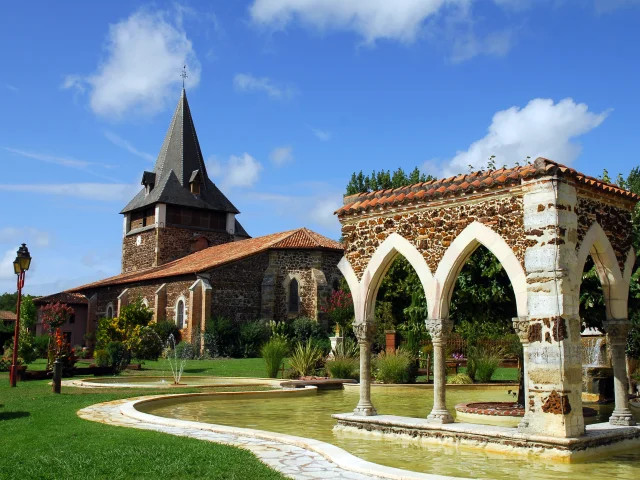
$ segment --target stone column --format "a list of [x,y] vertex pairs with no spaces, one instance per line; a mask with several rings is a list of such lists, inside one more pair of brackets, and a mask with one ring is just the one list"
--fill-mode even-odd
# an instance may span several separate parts
[[353,324],[354,332],[358,340],[360,347],[360,399],[358,404],[354,410],[354,414],[362,416],[372,416],[377,414],[377,413],[371,401],[370,389],[371,375],[371,346],[375,329],[373,322],[368,322],[357,322]]
[[128,294],[128,288],[126,288],[118,295],[117,300],[117,316],[120,316],[121,312],[121,309],[127,305],[128,305],[129,301]]
[[[573,283],[573,274],[577,261],[576,252],[578,217],[576,212],[577,194],[575,187],[554,176],[554,170],[545,169],[549,176],[523,182],[524,224],[524,233],[527,244],[524,261],[527,278],[527,310],[529,322],[528,333],[527,371],[528,395],[526,402],[528,410],[518,428],[519,433],[538,434],[561,438],[581,437],[585,430],[582,408],[582,381],[581,346],[578,285]],[[536,161],[535,167],[541,169],[546,168],[542,162]]]
[[529,410],[529,400],[528,385],[528,370],[527,366],[528,362],[529,338],[529,321],[527,317],[514,317],[512,321],[514,329],[519,338],[523,348],[523,361],[524,401],[525,415]]
[[610,346],[612,363],[614,374],[615,409],[608,422],[613,425],[626,426],[636,425],[636,421],[629,409],[628,397],[627,390],[628,390],[625,354],[626,343],[630,325],[628,319],[608,320],[602,322],[608,338],[608,345]]
[[440,424],[453,423],[454,419],[446,408],[446,367],[445,350],[447,338],[451,332],[453,327],[453,321],[449,319],[428,319],[426,322],[426,327],[430,334],[433,343],[434,363],[434,403],[433,408],[428,417],[429,423],[436,423]]
[[155,296],[154,300],[155,302],[154,317],[154,322],[157,323],[166,320],[166,303],[167,299],[166,292],[166,284],[162,284],[155,292]]

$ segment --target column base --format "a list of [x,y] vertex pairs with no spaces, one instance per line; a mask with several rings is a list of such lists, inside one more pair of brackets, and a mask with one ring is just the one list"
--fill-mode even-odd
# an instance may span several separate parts
[[447,409],[443,410],[434,410],[428,415],[427,419],[428,423],[439,424],[443,424],[454,423],[454,419]]
[[610,425],[623,426],[635,426],[637,423],[633,415],[630,411],[626,411],[618,412],[614,411],[609,420]]
[[373,416],[377,415],[377,412],[373,405],[369,404],[367,405],[358,405],[353,411],[355,415],[362,416]]

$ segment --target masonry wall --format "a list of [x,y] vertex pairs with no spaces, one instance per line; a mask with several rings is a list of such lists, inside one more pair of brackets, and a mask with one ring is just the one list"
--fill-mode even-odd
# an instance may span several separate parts
[[524,254],[528,244],[524,234],[522,193],[520,188],[499,192],[493,192],[467,200],[456,198],[446,201],[431,203],[427,206],[411,207],[402,207],[377,213],[363,214],[352,220],[348,217],[343,219],[342,233],[345,240],[345,254],[356,274],[360,279],[371,257],[378,247],[391,233],[395,232],[413,243],[424,257],[432,273],[436,271],[437,267],[445,252],[455,238],[472,222],[477,221],[489,227],[504,238],[520,262],[524,266]]
[[123,239],[122,256],[122,274],[161,265],[185,256],[193,252],[194,241],[198,238],[206,238],[211,246],[227,243],[233,241],[233,237],[226,232],[211,231],[176,227],[164,227],[160,228],[152,228],[136,233],[127,234]]

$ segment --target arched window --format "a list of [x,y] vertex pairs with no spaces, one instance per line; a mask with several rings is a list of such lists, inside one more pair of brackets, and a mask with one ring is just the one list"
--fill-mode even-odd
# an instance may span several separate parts
[[334,278],[333,282],[332,283],[332,289],[334,292],[340,290],[340,282],[338,278]]
[[183,329],[184,327],[184,309],[185,305],[183,300],[179,300],[176,307],[176,324],[179,329]]
[[113,307],[110,303],[107,307],[106,314],[106,318],[110,319],[113,318]]
[[298,282],[295,278],[290,281],[289,287],[289,313],[299,313],[299,287]]

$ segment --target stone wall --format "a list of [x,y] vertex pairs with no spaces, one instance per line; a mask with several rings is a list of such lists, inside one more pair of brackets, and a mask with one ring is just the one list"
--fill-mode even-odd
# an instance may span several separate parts
[[437,267],[445,252],[455,238],[470,224],[475,221],[485,224],[501,236],[513,250],[519,261],[524,265],[524,253],[528,244],[524,235],[522,194],[518,188],[511,191],[491,194],[488,198],[486,194],[475,199],[466,201],[457,199],[406,210],[385,210],[379,214],[363,216],[356,219],[345,218],[342,230],[346,248],[345,254],[359,279],[362,276],[371,257],[378,247],[391,233],[395,232],[413,243],[422,254],[432,273],[436,271]]
[[156,240],[156,230],[152,228],[141,232],[125,236],[122,245],[122,273],[126,273],[148,268],[155,266],[156,256],[155,252]]
[[209,242],[209,246],[219,245],[233,241],[233,236],[225,232],[184,228],[167,226],[163,228],[158,229],[158,265],[164,264],[192,253],[192,242],[200,236],[206,238]]
[[260,318],[261,298],[261,286],[265,270],[267,269],[269,256],[267,252],[216,268],[208,273],[212,290],[212,304],[211,315],[227,317],[237,322],[244,322]]
[[579,249],[583,239],[592,224],[597,222],[602,228],[606,234],[616,255],[621,271],[624,272],[624,265],[629,251],[632,246],[632,234],[631,211],[628,206],[599,198],[595,198],[590,192],[580,191],[576,211],[578,218],[578,236],[577,249]]

